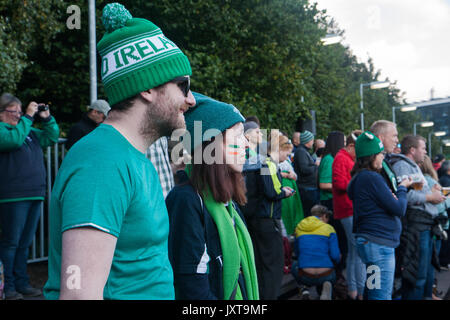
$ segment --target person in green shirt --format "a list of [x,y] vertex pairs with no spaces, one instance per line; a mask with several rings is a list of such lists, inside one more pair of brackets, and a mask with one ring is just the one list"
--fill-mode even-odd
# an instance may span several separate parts
[[196,104],[190,88],[191,69],[188,59],[175,44],[164,36],[159,28],[146,19],[133,18],[126,8],[116,2],[104,6],[102,20],[107,32],[97,45],[102,61],[102,80],[111,108],[105,121],[71,148],[62,164],[55,181],[50,204],[49,229],[50,242],[48,271],[49,277],[44,289],[46,299],[174,299],[173,275],[168,256],[169,219],[157,172],[145,155],[147,148],[161,136],[170,135],[175,129],[185,129],[184,112]]
[[[345,136],[342,132],[334,131],[329,133],[328,138],[327,136],[325,147],[319,167],[318,171],[318,175],[320,194],[320,204],[323,205],[333,212],[332,180],[332,165],[335,157],[339,150],[345,147]],[[333,226],[337,235],[340,249],[344,258],[340,260],[339,265],[336,266],[336,271],[338,279],[343,277],[342,272],[344,268],[345,260],[347,252],[347,242],[344,229],[339,220],[335,219],[332,213],[329,220],[329,224]]]
[[345,136],[342,132],[334,131],[330,132],[327,138],[325,148],[319,167],[318,180],[319,178],[320,200],[321,204],[327,207],[331,211],[333,210],[332,199],[332,164],[335,156],[339,150],[345,146]]

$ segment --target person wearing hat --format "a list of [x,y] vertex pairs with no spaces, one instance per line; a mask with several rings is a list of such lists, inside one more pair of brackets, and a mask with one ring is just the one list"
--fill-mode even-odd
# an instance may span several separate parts
[[282,185],[282,177],[279,163],[285,161],[292,148],[288,138],[284,136],[277,130],[272,129],[268,143],[268,153],[266,157],[261,156],[256,165],[244,167],[244,171],[247,194],[247,203],[241,207],[253,242],[259,287],[260,300],[276,300],[279,296],[283,278],[284,258],[282,227],[282,200],[291,197],[295,191],[291,187]]
[[52,192],[49,220],[49,277],[44,289],[46,299],[102,299],[169,300],[174,299],[173,275],[167,248],[169,229],[169,222],[163,194],[157,172],[145,155],[147,148],[161,136],[170,136],[173,130],[185,128],[184,113],[196,103],[190,88],[191,67],[186,55],[149,20],[133,17],[123,5],[111,2],[103,8],[102,19],[106,32],[97,45],[101,60],[101,74],[105,92],[111,107],[106,120],[87,136],[73,146],[65,158],[58,172]]
[[110,109],[108,102],[104,100],[96,100],[88,107],[88,111],[82,115],[81,120],[74,125],[70,130],[65,145],[66,149],[70,149],[76,142],[96,128],[101,123],[105,120],[108,113]]
[[249,143],[249,145],[246,151],[247,155],[246,154],[247,159],[258,155],[257,150],[258,150],[258,146],[262,141],[262,133],[259,126],[256,122],[252,121],[248,121],[244,123],[244,134],[247,139]]
[[183,138],[183,144],[192,157],[192,163],[188,164],[185,170],[176,172],[179,184],[172,189],[166,199],[170,223],[169,244],[169,256],[173,268],[176,299],[187,300],[258,300],[259,296],[254,253],[251,239],[238,206],[246,203],[245,184],[242,171],[245,160],[245,150],[248,144],[244,134],[243,117],[233,105],[218,101],[200,94],[194,93],[197,104],[194,108],[185,113],[187,133]]
[[395,268],[395,248],[400,244],[401,224],[401,218],[405,215],[407,204],[406,191],[413,181],[405,178],[399,185],[394,196],[386,181],[380,173],[384,157],[384,148],[381,140],[369,131],[365,131],[357,139],[355,145],[356,161],[351,173],[352,177],[348,187],[348,196],[353,202],[353,233],[355,234],[357,251],[366,266],[367,277],[365,292],[369,300],[391,300],[392,296]]
[[298,178],[297,183],[303,206],[304,214],[305,218],[311,215],[311,209],[314,205],[319,204],[320,196],[317,182],[318,168],[314,160],[309,151],[311,150],[314,144],[314,135],[309,131],[306,130],[300,134],[300,145],[297,149],[294,155],[294,159],[293,163],[295,172]]

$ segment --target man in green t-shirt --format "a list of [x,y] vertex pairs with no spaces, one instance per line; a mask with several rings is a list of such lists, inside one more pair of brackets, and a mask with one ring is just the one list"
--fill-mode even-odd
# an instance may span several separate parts
[[160,29],[148,20],[135,18],[120,4],[114,3],[104,6],[102,20],[107,32],[98,44],[98,49],[102,59],[102,79],[111,109],[105,122],[73,146],[62,164],[55,181],[50,204],[50,218],[49,278],[44,289],[45,298],[53,299],[174,299],[173,276],[168,256],[168,238],[169,226],[167,210],[156,170],[144,154],[150,144],[161,136],[170,135],[173,130],[185,127],[183,113],[196,104],[190,89],[189,77],[191,70],[188,59],[175,44],[164,36]]

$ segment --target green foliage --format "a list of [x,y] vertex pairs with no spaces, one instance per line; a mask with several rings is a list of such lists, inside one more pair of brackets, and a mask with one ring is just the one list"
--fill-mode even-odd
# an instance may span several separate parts
[[[307,119],[310,110],[316,110],[318,136],[325,137],[332,129],[347,132],[359,128],[359,84],[378,80],[379,74],[375,69],[373,61],[359,62],[349,49],[339,44],[324,47],[319,40],[328,33],[344,33],[333,20],[327,23],[326,12],[320,11],[308,0],[161,0],[157,1],[127,0],[122,2],[133,16],[147,18],[160,27],[168,38],[174,41],[188,56],[193,69],[192,86],[193,90],[236,105],[245,116],[258,115],[264,128],[277,128],[290,133],[297,127],[297,118]],[[23,102],[32,100],[52,103],[52,110],[58,121],[69,124],[77,122],[89,101],[89,66],[87,2],[51,1],[11,1],[0,0],[0,10],[3,14],[0,23],[0,62],[7,73],[0,81],[2,91],[17,89],[17,93]],[[388,89],[374,90],[364,89],[364,109],[367,129],[375,119],[392,119],[392,106],[401,104],[399,90],[393,86]],[[78,4],[81,9],[81,30],[69,30],[65,24],[68,17],[66,10],[70,4]],[[106,3],[115,1],[96,0],[97,43],[105,32],[101,22],[101,11]],[[98,69],[98,98],[105,98]],[[26,40],[26,50],[17,50],[25,44],[20,39]],[[17,19],[18,14],[25,14],[26,20]],[[25,10],[23,3],[32,6],[32,10]],[[408,121],[402,114],[401,123]]]
[[0,0],[0,63],[1,69],[0,84],[0,88],[2,92],[8,91],[14,93],[25,69],[33,64],[33,61],[28,57],[28,53],[34,48],[38,48],[42,52],[49,52],[51,46],[51,42],[54,37],[63,27],[58,23],[57,18],[61,3],[55,0],[26,0],[22,1],[16,0]]

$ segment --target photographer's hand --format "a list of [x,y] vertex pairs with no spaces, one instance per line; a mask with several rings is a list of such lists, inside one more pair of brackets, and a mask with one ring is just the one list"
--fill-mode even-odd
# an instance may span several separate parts
[[33,101],[28,104],[30,105],[28,105],[25,113],[31,117],[33,118],[36,113],[37,113],[38,109],[38,104],[35,102]]
[[[48,109],[44,111],[40,111],[39,114],[39,116],[43,119],[45,119],[49,117],[50,116],[50,112],[49,107]],[[39,105],[45,105],[44,103],[40,103]]]

